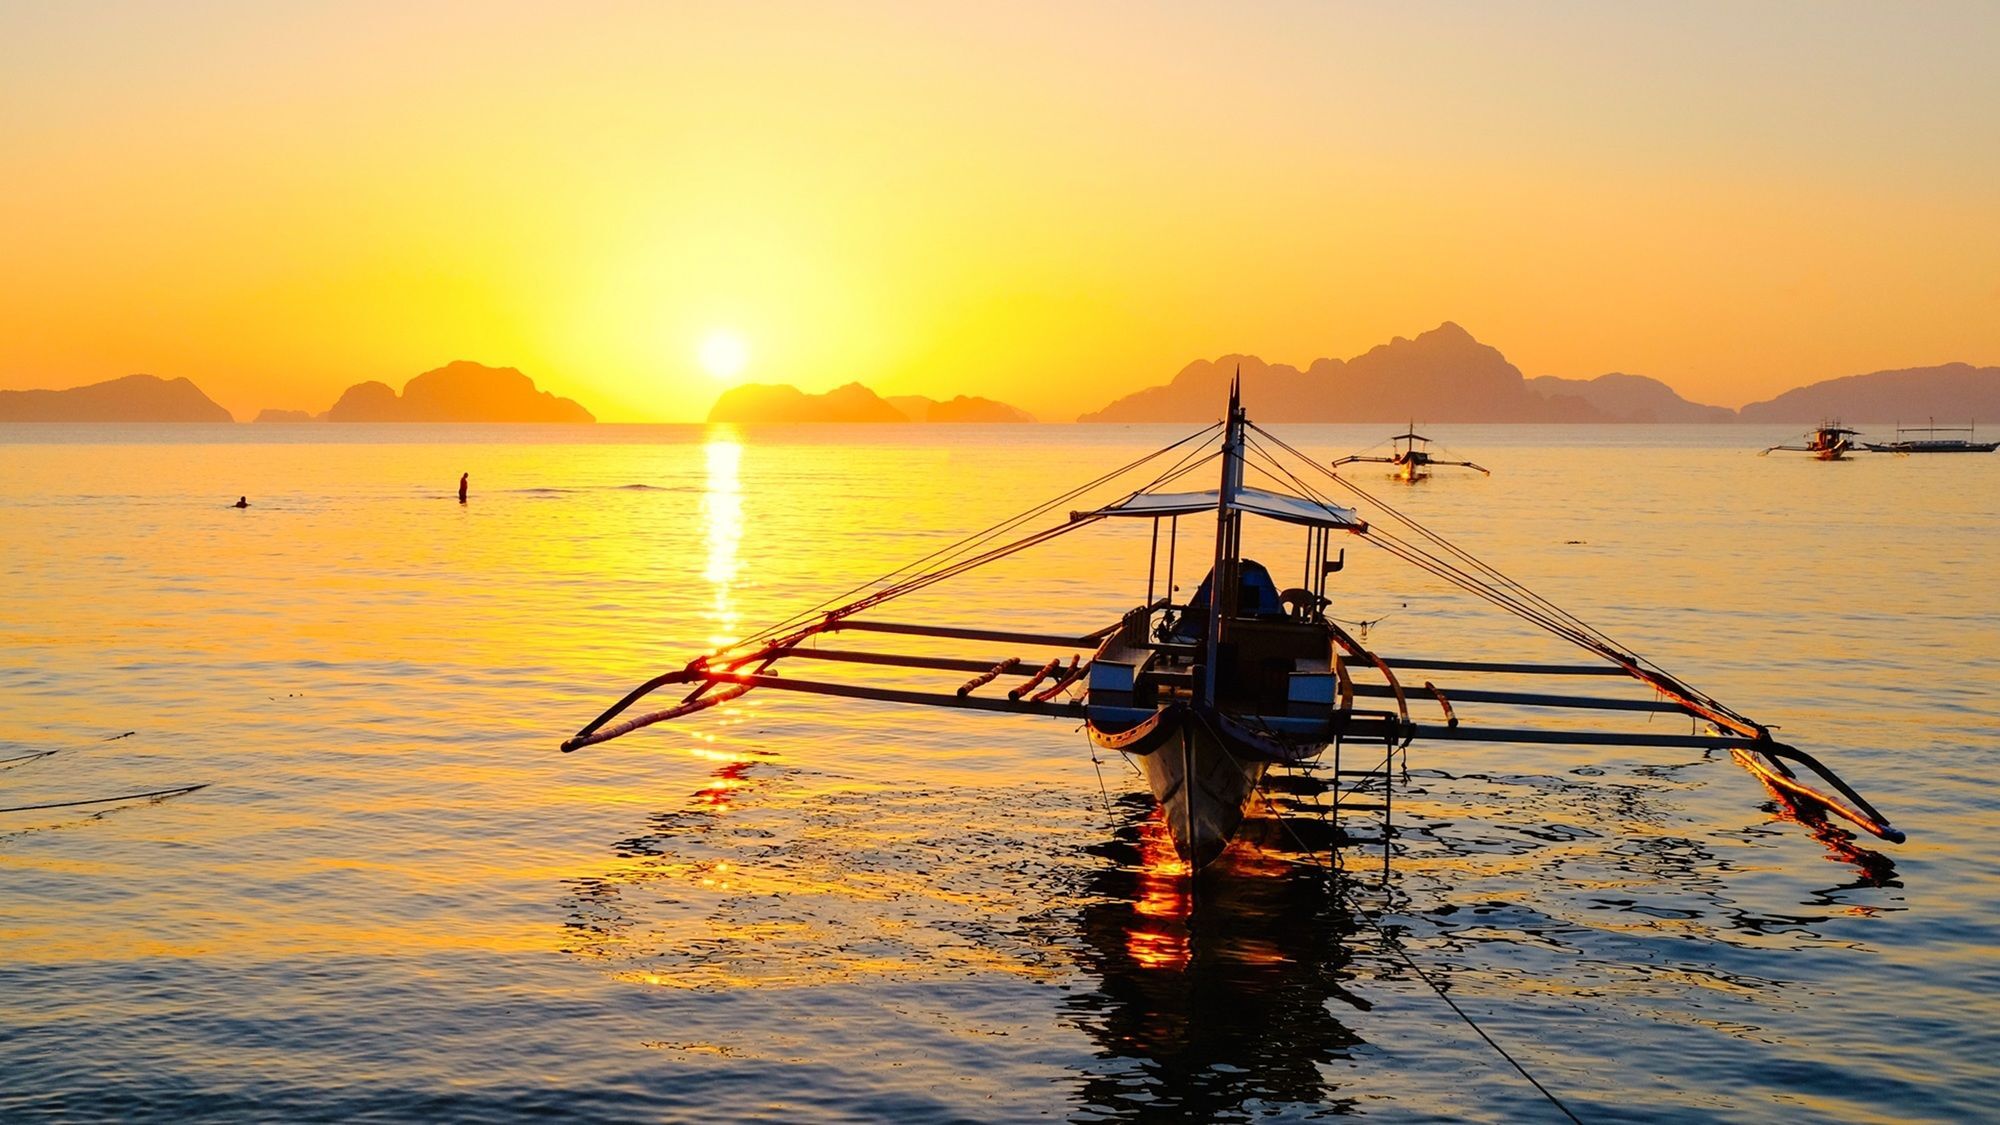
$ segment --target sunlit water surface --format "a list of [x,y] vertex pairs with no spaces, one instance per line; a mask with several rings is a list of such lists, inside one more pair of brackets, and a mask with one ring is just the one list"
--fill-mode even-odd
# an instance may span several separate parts
[[[1458,427],[1441,437],[1495,471],[1402,488],[1365,472],[1356,479],[1620,639],[1836,764],[1912,836],[1900,849],[1796,823],[1723,754],[1419,743],[1395,794],[1392,875],[1384,881],[1379,812],[1344,812],[1339,872],[1324,868],[1334,830],[1309,793],[1280,794],[1290,816],[1253,821],[1196,909],[1132,769],[1093,757],[1073,722],[907,709],[770,692],[571,756],[557,742],[638,681],[1178,437],[1176,428],[0,427],[0,804],[11,807],[207,783],[186,797],[0,816],[0,1119],[465,1118],[895,1120],[1555,1119],[1555,1110],[1447,1008],[1383,933],[1584,1120],[1963,1120],[1997,1113],[2000,853],[1993,840],[2000,649],[2000,458],[1755,458],[1785,433],[1748,427]],[[1145,526],[1091,529],[891,608],[890,618],[1083,633],[1144,596]],[[1391,655],[1566,658],[1555,643],[1354,541],[1333,608]],[[1282,430],[1322,458],[1376,442],[1377,426]],[[959,677],[815,664],[814,675],[952,686]],[[1289,533],[1249,544],[1285,580],[1298,556]],[[910,646],[997,661],[1009,645]],[[1467,723],[1519,718],[1463,705]]]

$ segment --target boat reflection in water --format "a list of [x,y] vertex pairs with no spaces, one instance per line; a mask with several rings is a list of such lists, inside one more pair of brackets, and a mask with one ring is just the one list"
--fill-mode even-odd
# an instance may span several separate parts
[[1126,819],[1111,842],[1091,849],[1113,863],[1089,877],[1089,904],[1082,908],[1079,959],[1100,985],[1067,1001],[1065,1017],[1097,1042],[1099,1063],[1089,1069],[1076,1096],[1083,1119],[1210,1120],[1240,1115],[1247,1105],[1313,1104],[1319,1112],[1338,1112],[1344,1107],[1325,1070],[1362,1041],[1333,1014],[1341,1004],[1365,1011],[1368,1004],[1342,987],[1350,959],[1344,941],[1353,931],[1322,871],[1258,838],[1262,820],[1247,821],[1243,838],[1200,877],[1196,910],[1186,864],[1177,854],[1155,803],[1135,796],[1122,803]]

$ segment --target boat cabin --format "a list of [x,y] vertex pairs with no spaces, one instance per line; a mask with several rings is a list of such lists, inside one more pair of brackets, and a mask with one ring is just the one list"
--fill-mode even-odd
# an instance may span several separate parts
[[[1108,718],[1125,709],[1144,712],[1175,702],[1205,705],[1234,715],[1325,720],[1352,691],[1327,616],[1326,580],[1342,563],[1327,561],[1331,533],[1366,527],[1352,511],[1303,497],[1240,487],[1229,515],[1251,514],[1308,528],[1301,585],[1281,589],[1268,567],[1254,559],[1234,557],[1241,531],[1226,519],[1223,554],[1184,604],[1171,600],[1179,515],[1217,511],[1216,492],[1138,496],[1091,514],[1150,517],[1156,521],[1146,603],[1127,613],[1119,629],[1106,638],[1090,663],[1088,700],[1092,712]],[[1155,598],[1164,529],[1168,598]]]

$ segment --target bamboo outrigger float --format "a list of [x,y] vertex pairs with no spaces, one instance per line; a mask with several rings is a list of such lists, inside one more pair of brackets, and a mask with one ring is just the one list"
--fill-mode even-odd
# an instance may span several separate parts
[[[1787,798],[1834,813],[1885,841],[1905,836],[1816,757],[1774,740],[1768,729],[1614,645],[1608,638],[1249,421],[1232,386],[1227,419],[858,589],[761,632],[642,684],[561,745],[567,752],[720,705],[753,690],[790,691],[845,698],[1082,720],[1094,745],[1123,753],[1137,764],[1163,809],[1175,846],[1194,870],[1206,866],[1228,847],[1270,766],[1310,763],[1328,746],[1360,740],[1392,750],[1417,740],[1724,749]],[[1110,625],[1085,634],[1036,633],[876,620],[862,615],[884,603],[1105,519],[1153,520],[1146,600]],[[1345,552],[1331,553],[1335,533],[1370,543],[1588,651],[1598,663],[1562,664],[1397,657],[1373,652],[1327,615],[1326,579],[1344,568]],[[1686,715],[1699,727],[1688,734],[1481,725],[1461,720],[1459,708],[1480,703],[1533,711]],[[1040,649],[1046,655],[967,658],[819,647],[823,638],[859,631]],[[1305,529],[1301,585],[1280,591],[1265,566],[1241,554],[1246,515]],[[813,660],[967,674],[957,685],[926,690],[783,676],[774,668]],[[1645,698],[1486,688],[1441,688],[1420,677],[1446,672],[1532,678],[1609,677],[1645,686]],[[1185,604],[1172,601],[1180,516],[1209,514],[1217,521],[1209,573]],[[1002,537],[1178,450],[1185,450],[1171,466],[1112,504],[1070,511],[1065,521],[1003,542]],[[1381,516],[1371,524],[1299,474],[1312,473],[1372,504]],[[1204,492],[1168,492],[1166,485],[1219,460],[1219,486]],[[690,688],[670,707],[621,719],[641,698],[670,685]],[[1439,709],[1437,722],[1412,718],[1412,702]],[[1276,487],[1250,487],[1245,478],[1253,468]],[[1815,775],[1833,794],[1801,780],[1799,769]],[[1162,527],[1166,530],[1164,583],[1159,582]]]

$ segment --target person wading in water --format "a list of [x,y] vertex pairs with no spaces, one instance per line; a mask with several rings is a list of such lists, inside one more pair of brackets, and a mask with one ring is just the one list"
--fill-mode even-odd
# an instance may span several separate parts
[[467,503],[468,491],[469,473],[462,473],[458,486],[458,502],[462,504]]

